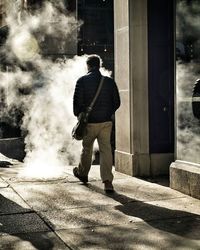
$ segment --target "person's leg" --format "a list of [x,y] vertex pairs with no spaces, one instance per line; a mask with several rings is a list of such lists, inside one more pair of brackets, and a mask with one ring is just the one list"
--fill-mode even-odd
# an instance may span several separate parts
[[112,157],[112,153],[110,139],[112,127],[112,122],[106,122],[101,124],[101,128],[97,137],[98,142],[99,146],[100,158],[100,171],[102,182],[106,183],[105,182],[107,181],[111,183],[112,183],[113,179],[112,168],[112,164],[113,160]]
[[88,176],[89,171],[91,167],[92,160],[93,146],[94,141],[96,138],[96,132],[95,125],[93,124],[88,124],[87,129],[88,131],[86,136],[84,136],[82,143],[82,150],[80,158],[80,162],[78,168],[78,169],[80,176]]

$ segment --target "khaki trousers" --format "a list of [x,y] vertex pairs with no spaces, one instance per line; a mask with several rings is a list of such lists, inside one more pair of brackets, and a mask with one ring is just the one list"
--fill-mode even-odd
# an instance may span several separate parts
[[108,180],[112,182],[113,178],[112,169],[112,153],[110,141],[112,126],[112,122],[106,122],[102,123],[89,123],[87,126],[87,135],[83,137],[82,145],[82,149],[79,166],[79,174],[83,176],[88,176],[89,171],[91,167],[93,150],[93,145],[96,138],[99,146],[100,160],[100,173],[102,181],[103,182],[107,180]]

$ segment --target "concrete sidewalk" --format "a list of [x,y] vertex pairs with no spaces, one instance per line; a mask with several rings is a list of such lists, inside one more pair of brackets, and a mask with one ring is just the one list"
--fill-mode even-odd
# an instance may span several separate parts
[[90,183],[86,186],[80,183],[72,174],[72,166],[64,167],[62,177],[55,179],[37,179],[21,177],[17,174],[23,169],[23,165],[13,159],[0,159],[0,250],[24,250],[37,249],[41,250],[62,249],[120,249],[124,250],[129,249],[136,249],[140,250],[147,249],[178,250],[200,249],[200,201],[173,190],[161,183],[153,183],[125,175],[115,172],[114,184],[116,193],[111,195],[106,195],[103,190],[103,186],[99,177],[99,166],[92,166],[91,173],[89,177]]

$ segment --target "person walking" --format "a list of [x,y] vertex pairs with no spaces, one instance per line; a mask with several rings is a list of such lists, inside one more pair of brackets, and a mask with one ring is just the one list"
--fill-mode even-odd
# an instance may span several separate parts
[[[99,148],[100,158],[100,173],[102,181],[104,184],[104,190],[107,192],[113,192],[114,190],[112,182],[113,181],[112,166],[113,159],[112,158],[112,152],[110,140],[112,128],[112,117],[117,109],[120,107],[120,99],[119,92],[117,86],[115,82],[112,78],[108,77],[104,77],[102,88],[91,112],[88,119],[87,130],[87,134],[83,137],[82,146],[82,150],[79,165],[73,169],[74,176],[78,178],[81,182],[86,183],[88,182],[88,175],[91,167],[92,161],[93,145],[96,138],[98,143]],[[87,58],[86,62],[88,71],[88,73],[77,80],[74,92],[73,101],[73,109],[74,115],[78,117],[80,113],[85,111],[88,106],[89,106],[95,95],[99,84],[103,75],[100,72],[100,58],[96,55],[92,55]]]

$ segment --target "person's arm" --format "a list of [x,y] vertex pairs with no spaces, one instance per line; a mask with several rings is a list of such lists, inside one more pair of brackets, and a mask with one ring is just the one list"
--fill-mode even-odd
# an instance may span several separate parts
[[73,112],[75,116],[77,116],[82,112],[84,111],[84,106],[85,108],[84,101],[84,87],[83,83],[81,79],[79,79],[76,84],[73,98]]

